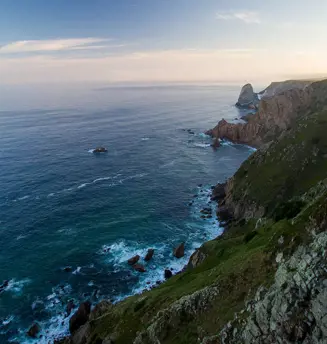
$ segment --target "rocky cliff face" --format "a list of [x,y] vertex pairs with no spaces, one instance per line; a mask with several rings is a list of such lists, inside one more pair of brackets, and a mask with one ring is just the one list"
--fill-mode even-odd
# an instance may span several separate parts
[[[321,88],[325,88],[326,81],[314,83],[303,89],[299,87],[282,92],[271,97],[265,97],[260,101],[258,110],[256,114],[247,117],[247,123],[229,123],[223,119],[219,122],[217,126],[206,133],[215,138],[227,139],[233,142],[251,145],[255,147],[259,147],[276,139],[281,133],[290,128],[294,120],[305,113],[316,100],[317,89]],[[321,95],[323,99],[326,95]]]

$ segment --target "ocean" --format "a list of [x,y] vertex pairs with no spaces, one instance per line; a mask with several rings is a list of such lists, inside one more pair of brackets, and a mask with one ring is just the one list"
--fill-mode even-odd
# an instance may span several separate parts
[[[94,304],[105,298],[116,302],[127,296],[149,288],[164,280],[164,269],[169,268],[175,273],[183,268],[192,252],[204,242],[221,234],[223,230],[215,218],[202,220],[200,210],[209,206],[214,210],[216,205],[209,202],[211,186],[226,180],[254,150],[248,147],[225,142],[215,151],[210,145],[211,139],[203,133],[223,118],[230,120],[239,119],[242,113],[234,107],[241,87],[210,85],[177,85],[149,87],[97,87],[70,89],[14,91],[10,88],[4,89],[0,96],[0,284],[7,279],[9,283],[0,293],[0,342],[32,343],[26,332],[35,321],[42,327],[42,337],[34,343],[52,343],[57,336],[67,334],[69,318],[65,316],[66,305],[72,299],[75,305],[89,298]],[[138,253],[147,271],[143,273],[135,272],[126,261]],[[185,242],[186,254],[181,260],[173,257],[172,248],[181,242]],[[154,258],[146,264],[142,259],[149,248],[155,249]],[[93,154],[92,149],[101,145],[108,149],[107,153]]]

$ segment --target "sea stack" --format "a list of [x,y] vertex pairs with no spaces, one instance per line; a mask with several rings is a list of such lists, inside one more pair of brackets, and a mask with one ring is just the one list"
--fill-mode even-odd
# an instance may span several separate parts
[[251,84],[247,84],[242,87],[240,95],[236,104],[237,107],[249,109],[254,109],[257,107],[258,101],[258,95],[255,93]]

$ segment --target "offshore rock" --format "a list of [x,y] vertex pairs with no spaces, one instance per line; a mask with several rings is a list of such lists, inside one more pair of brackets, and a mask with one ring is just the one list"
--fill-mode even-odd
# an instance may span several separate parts
[[144,259],[146,261],[147,261],[151,260],[154,254],[154,249],[148,249],[148,251]]
[[258,97],[256,93],[255,93],[251,84],[247,84],[242,87],[242,89],[240,95],[236,104],[236,106],[244,108],[250,108],[255,109],[256,105],[258,102]]
[[177,258],[182,258],[184,255],[185,248],[185,244],[183,243],[182,243],[176,247],[173,251],[173,255]]
[[42,330],[41,329],[39,325],[40,324],[34,323],[29,330],[28,329],[27,335],[32,338],[37,338],[38,333]]
[[130,265],[134,265],[135,264],[139,261],[140,257],[141,256],[137,255],[133,257],[128,260],[128,264]]
[[104,153],[108,151],[105,147],[96,147],[93,151],[93,153]]
[[143,273],[147,271],[146,270],[144,266],[140,264],[135,264],[134,266],[133,264],[133,269],[136,271]]

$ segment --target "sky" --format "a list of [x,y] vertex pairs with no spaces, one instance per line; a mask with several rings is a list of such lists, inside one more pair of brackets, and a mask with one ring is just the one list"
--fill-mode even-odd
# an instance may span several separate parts
[[259,81],[274,81],[292,78],[303,78],[327,76],[327,0],[276,0],[272,1],[252,0],[55,0],[0,0],[0,84],[60,83],[89,82],[114,83],[206,82],[235,83]]

